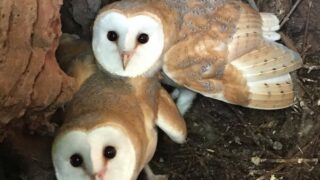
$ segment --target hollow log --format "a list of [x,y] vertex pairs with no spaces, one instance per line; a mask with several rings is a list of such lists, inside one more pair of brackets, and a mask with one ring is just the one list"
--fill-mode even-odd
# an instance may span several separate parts
[[71,98],[74,91],[74,80],[66,75],[59,67],[55,57],[55,53],[61,33],[61,27],[59,10],[62,4],[62,0],[1,0],[0,3],[0,126],[2,130],[9,124],[24,121],[28,122],[30,126],[36,128],[40,126],[39,124],[47,124],[50,116],[60,107]]

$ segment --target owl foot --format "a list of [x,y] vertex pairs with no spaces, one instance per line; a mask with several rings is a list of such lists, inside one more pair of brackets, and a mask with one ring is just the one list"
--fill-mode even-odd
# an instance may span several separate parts
[[168,180],[168,176],[166,175],[155,175],[153,176],[148,178],[148,180]]
[[183,115],[191,108],[193,101],[196,97],[196,93],[185,88],[176,88],[171,94],[172,98],[175,99],[176,99],[176,103],[180,113]]
[[149,165],[147,165],[144,169],[145,172],[148,180],[167,180],[169,179],[167,175],[155,175],[151,169]]

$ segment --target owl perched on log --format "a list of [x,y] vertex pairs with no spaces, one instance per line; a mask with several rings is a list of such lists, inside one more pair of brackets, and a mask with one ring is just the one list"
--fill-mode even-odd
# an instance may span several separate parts
[[216,99],[229,103],[257,109],[278,109],[287,107],[293,104],[294,98],[293,83],[289,73],[301,67],[302,61],[300,55],[275,41],[280,39],[280,35],[276,32],[279,28],[279,21],[275,15],[268,13],[260,13],[254,10],[246,4],[239,1],[225,0],[140,0],[133,1],[129,0],[123,0],[106,6],[101,10],[95,20],[93,31],[93,39],[92,44],[94,53],[98,63],[104,70],[116,75],[128,77],[145,76],[150,76],[162,68],[164,73],[177,84],[208,97]]

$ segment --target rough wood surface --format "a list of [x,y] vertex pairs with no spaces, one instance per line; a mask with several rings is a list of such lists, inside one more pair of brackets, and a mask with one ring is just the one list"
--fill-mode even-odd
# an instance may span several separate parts
[[5,125],[14,120],[19,120],[29,121],[32,127],[38,127],[37,123],[45,123],[46,119],[60,106],[70,99],[73,93],[73,80],[63,73],[56,62],[55,53],[61,33],[61,27],[59,10],[63,0],[52,0],[48,1],[34,0],[1,0],[0,3],[0,127]]

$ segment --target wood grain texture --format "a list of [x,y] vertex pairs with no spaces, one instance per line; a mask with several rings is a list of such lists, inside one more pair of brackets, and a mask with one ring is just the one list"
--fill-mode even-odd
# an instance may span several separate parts
[[60,106],[70,99],[73,93],[73,80],[64,74],[57,64],[55,56],[55,51],[57,47],[61,29],[59,12],[62,1],[60,0],[45,1],[35,0],[2,0],[0,3],[0,100],[0,124],[6,124],[13,120],[23,117],[28,117],[32,127],[37,128],[37,123],[47,123],[46,119]]

